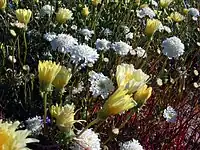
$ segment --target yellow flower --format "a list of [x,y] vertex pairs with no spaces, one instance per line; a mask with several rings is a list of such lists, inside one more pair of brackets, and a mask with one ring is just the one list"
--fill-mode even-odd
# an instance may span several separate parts
[[147,88],[147,85],[146,84],[139,89],[137,91],[134,95],[134,99],[140,107],[141,106],[144,104],[145,104],[146,100],[151,96],[152,92],[152,87]]
[[118,87],[126,89],[130,92],[128,93],[132,93],[137,91],[137,89],[144,85],[149,77],[148,75],[144,73],[141,69],[135,69],[133,65],[131,64],[122,64],[117,66],[116,74],[116,78]]
[[139,7],[142,8],[149,7],[149,5],[145,3],[146,4],[143,4]]
[[74,120],[74,115],[75,115],[74,110],[75,106],[72,104],[73,105],[66,104],[64,107],[56,105],[57,106],[52,106],[50,111],[52,116],[56,119],[56,124],[61,131],[68,132],[72,129],[74,123],[78,121],[76,120]]
[[89,11],[88,7],[85,6],[82,10],[82,15],[86,17],[89,15]]
[[135,105],[136,107],[136,103],[133,99],[131,94],[130,96],[128,93],[128,90],[125,90],[121,88],[118,88],[108,99],[105,103],[102,109],[102,110],[99,111],[98,115],[98,119],[105,119],[109,116],[111,115],[115,115],[127,110],[128,110],[134,107]]
[[26,26],[29,22],[32,14],[32,12],[29,8],[28,10],[26,9],[17,9],[16,12],[16,16],[18,20],[20,23],[24,23]]
[[140,4],[140,0],[135,0],[134,3],[139,6]]
[[0,122],[0,150],[20,150],[29,149],[26,147],[27,143],[39,142],[39,140],[31,138],[27,138],[27,137],[31,132],[27,130],[20,130],[16,131],[20,123],[20,122],[17,121],[13,123],[4,122],[4,124],[1,119]]
[[67,85],[72,75],[71,73],[71,69],[66,69],[66,67],[62,66],[59,72],[55,78],[52,84],[58,89],[61,90],[65,87],[63,86],[66,86]]
[[145,34],[150,37],[154,36],[153,35],[158,29],[162,24],[159,20],[155,19],[149,19],[148,18],[147,23],[145,30]]
[[7,4],[7,0],[0,0],[0,9],[5,9],[5,8]]
[[71,10],[64,8],[59,8],[58,12],[56,14],[56,20],[58,23],[63,24],[68,20],[72,19],[73,12],[72,14]]
[[179,22],[183,21],[184,20],[184,16],[177,12],[172,12],[174,13],[171,13],[170,17],[173,21],[178,23]]
[[92,5],[97,6],[101,1],[102,0],[92,0]]
[[169,6],[173,1],[174,0],[160,0],[160,4],[159,2],[160,7],[165,8]]
[[186,15],[188,14],[189,10],[189,9],[184,8],[183,10],[183,14]]
[[51,86],[52,83],[56,76],[59,72],[61,68],[61,66],[60,65],[55,63],[56,62],[48,61],[42,61],[44,62],[39,61],[38,69],[39,75],[39,79],[41,92],[48,91],[50,90]]

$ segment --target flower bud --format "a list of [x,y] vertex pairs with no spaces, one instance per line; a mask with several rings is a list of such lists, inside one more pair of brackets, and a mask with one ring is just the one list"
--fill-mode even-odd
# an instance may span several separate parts
[[20,23],[24,23],[26,26],[29,22],[32,14],[32,12],[29,8],[28,10],[26,9],[17,9],[16,12],[16,16],[18,20]]
[[82,10],[82,14],[85,18],[86,17],[89,15],[89,11],[88,7],[85,6]]

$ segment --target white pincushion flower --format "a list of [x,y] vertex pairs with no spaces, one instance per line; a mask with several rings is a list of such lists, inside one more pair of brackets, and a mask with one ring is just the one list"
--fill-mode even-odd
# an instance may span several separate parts
[[48,15],[49,16],[53,14],[55,10],[53,6],[49,5],[46,5],[42,7],[40,11],[40,16],[43,17],[46,15]]
[[176,122],[177,114],[177,112],[170,106],[169,106],[164,110],[163,117],[165,118],[167,122],[171,122],[172,123]]
[[197,20],[200,15],[199,10],[195,8],[189,8],[189,13],[192,17],[193,20]]
[[91,91],[93,96],[96,97],[100,96],[104,99],[106,99],[111,92],[115,90],[114,89],[113,82],[106,76],[105,76],[101,73],[97,73],[93,71],[91,71],[90,73],[89,71],[89,76],[90,76],[89,80],[91,84],[90,88],[90,92]]
[[162,42],[163,51],[164,55],[166,55],[170,60],[172,57],[177,58],[182,55],[183,55],[185,47],[183,43],[182,43],[180,39],[174,36],[169,38],[168,38]]
[[124,42],[120,41],[121,42],[116,42],[112,44],[112,48],[117,52],[115,53],[119,53],[118,54],[123,56],[128,54],[129,51],[132,50],[132,46],[131,46]]
[[110,49],[111,45],[111,42],[105,39],[97,39],[95,43],[96,47],[96,49],[101,51],[102,50],[106,51],[106,50]]
[[28,130],[29,130],[33,133],[31,134],[40,134],[43,127],[43,125],[42,118],[39,116],[35,116],[37,117],[30,118],[26,120],[26,122],[27,126],[26,126]]
[[98,54],[96,49],[92,49],[94,48],[87,46],[89,45],[82,44],[84,45],[79,45],[73,46],[70,53],[71,55],[71,59],[73,62],[74,63],[80,63],[78,62],[83,61],[83,64],[82,62],[81,66],[85,66],[89,64],[89,63],[94,64],[97,60],[99,58],[99,54]]
[[[91,130],[93,129],[87,129],[86,131],[82,133],[79,137],[75,139],[76,141],[71,148],[73,150],[87,150],[85,149],[92,150],[98,150],[102,149],[100,147],[100,139],[98,138],[98,134],[97,134],[93,131]],[[81,131],[77,132],[80,133],[80,132]]]
[[143,148],[137,140],[133,139],[132,140],[122,143],[120,143],[120,150],[145,150]]
[[89,29],[85,28],[86,29],[81,29],[80,32],[84,37],[85,35],[85,40],[87,41],[91,38],[94,33],[94,31],[92,30],[90,31]]
[[153,19],[156,15],[152,9],[148,7],[145,7],[139,10],[136,10],[137,14],[137,15],[139,18],[143,18],[143,17],[147,16],[152,19],[152,17]]
[[49,41],[50,42],[57,37],[56,33],[52,32],[48,32],[50,33],[43,34],[45,35],[43,36],[45,40]]
[[134,49],[135,53],[136,51],[137,57],[142,58],[148,57],[147,56],[146,51],[142,48],[140,47],[136,47],[138,48]]
[[71,35],[65,34],[58,34],[58,36],[51,41],[51,45],[53,50],[57,50],[64,53],[72,51],[71,50],[71,48],[75,46],[76,45],[78,45],[78,41],[77,39],[72,37]]

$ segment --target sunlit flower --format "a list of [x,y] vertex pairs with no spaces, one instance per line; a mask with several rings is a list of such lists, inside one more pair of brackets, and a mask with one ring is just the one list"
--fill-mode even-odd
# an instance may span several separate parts
[[159,3],[160,7],[165,8],[169,6],[173,1],[174,0],[160,0],[160,1]]
[[90,88],[90,92],[91,91],[93,96],[95,97],[100,96],[104,99],[106,99],[111,92],[115,90],[114,89],[113,82],[106,76],[105,76],[101,73],[97,73],[93,71],[91,71],[90,73],[89,71],[89,76],[90,76],[89,80],[91,84]]
[[71,55],[71,59],[73,63],[80,63],[80,61],[83,61],[81,65],[81,66],[85,66],[89,64],[90,63],[94,64],[98,59],[99,58],[99,54],[98,54],[96,49],[92,49],[94,48],[87,46],[89,45],[82,44],[84,45],[78,45],[73,47],[70,53]]
[[170,14],[170,17],[173,21],[178,23],[179,22],[183,21],[185,18],[184,16],[177,12],[174,12]]
[[148,89],[146,84],[144,85],[138,89],[134,95],[134,100],[137,102],[138,106],[141,106],[146,103],[147,99],[148,100],[152,93],[152,87],[148,87]]
[[127,39],[131,39],[129,40],[133,39],[133,34],[134,33],[130,32],[128,33],[127,33],[125,37]]
[[115,115],[124,112],[122,111],[126,111],[132,108],[138,104],[133,100],[132,95],[130,95],[128,94],[128,90],[125,90],[121,88],[119,88],[110,96],[109,96],[108,100],[106,100],[105,104],[104,104],[102,109],[98,112],[98,119],[105,119],[109,116],[111,115]]
[[95,43],[96,47],[96,49],[102,51],[102,50],[105,51],[109,50],[111,46],[111,42],[106,40],[107,39],[97,39]]
[[50,42],[57,37],[56,33],[52,32],[50,33],[43,34],[45,35],[43,36],[45,40],[49,41]]
[[116,42],[112,44],[112,48],[117,52],[115,53],[119,53],[118,54],[123,56],[128,54],[128,53],[132,48],[133,47],[124,42],[120,41],[121,42]]
[[192,17],[193,20],[197,20],[200,15],[199,10],[195,8],[189,8],[189,13]]
[[68,83],[71,77],[72,77],[71,70],[70,68],[67,69],[66,67],[62,66],[59,72],[56,76],[52,83],[55,87],[55,88],[59,90],[63,90],[64,88]]
[[52,83],[56,76],[59,72],[61,68],[61,66],[60,65],[55,63],[56,62],[48,61],[39,61],[38,70],[39,73],[38,77],[39,75],[40,88],[42,92],[50,90],[51,86]]
[[26,26],[28,24],[32,15],[32,11],[30,9],[26,10],[28,9],[17,9],[16,12],[16,16],[18,20],[20,23],[24,23]]
[[[146,58],[147,56],[147,55],[146,51],[142,48],[140,47],[135,48],[137,49],[133,49],[133,50],[131,53],[133,55],[137,55],[137,57],[142,58]],[[133,51],[134,51],[136,52],[134,53]]]
[[27,136],[29,136],[31,132],[32,131],[24,130],[17,130],[18,126],[19,126],[20,122],[17,121],[13,123],[11,121],[10,123],[6,122],[3,123],[1,119],[0,121],[0,149],[3,150],[31,150],[27,147],[26,147],[28,143],[40,142],[39,141],[39,140],[31,138],[27,138]]
[[74,120],[74,116],[75,114],[74,110],[75,106],[73,104],[71,105],[67,104],[64,106],[59,106],[56,104],[55,106],[53,105],[50,110],[51,116],[55,118],[56,120],[56,124],[61,131],[68,132],[73,128],[73,124],[76,122],[78,122],[78,120]]
[[[73,150],[87,150],[85,149],[92,150],[99,150],[101,149],[100,144],[100,140],[98,136],[98,134],[93,131],[91,130],[93,129],[87,129],[86,131],[81,134],[78,138],[75,138],[75,142],[76,141],[70,148]],[[81,131],[78,132],[78,133],[79,134]]]
[[148,7],[145,7],[139,10],[135,10],[137,11],[137,16],[140,18],[144,18],[142,17],[148,16],[150,18],[154,18],[156,15],[152,9]]
[[53,6],[49,5],[46,5],[42,7],[40,11],[40,16],[43,17],[46,15],[51,16],[54,12],[55,10]]
[[86,28],[85,29],[81,29],[80,32],[84,37],[85,35],[85,40],[87,41],[91,38],[94,33],[94,31],[92,29],[91,31]]
[[11,54],[8,58],[8,60],[12,63],[16,63],[17,61],[15,57],[16,56],[11,56]]
[[143,148],[137,140],[133,139],[132,140],[122,143],[119,144],[120,148],[120,150],[145,150]]
[[168,33],[171,33],[171,29],[167,26],[160,25],[158,30],[160,31],[158,32],[165,31]]
[[166,120],[167,122],[171,122],[172,123],[176,122],[177,116],[177,112],[170,106],[168,106],[164,111],[163,116]]
[[121,87],[126,89],[130,91],[128,92],[131,93],[135,92],[142,86],[146,84],[147,80],[149,77],[148,75],[144,73],[141,69],[135,69],[133,65],[131,64],[122,64],[117,66],[116,77],[118,87]]
[[64,8],[59,8],[57,13],[56,14],[56,21],[61,24],[67,23],[65,22],[69,20],[73,18],[72,17],[73,14],[71,10]]
[[145,30],[145,34],[150,37],[153,36],[153,35],[159,28],[162,24],[159,20],[155,19],[148,19],[147,22]]
[[182,55],[183,55],[185,47],[183,43],[182,43],[180,39],[174,36],[169,38],[168,38],[162,42],[163,52],[167,57],[171,59],[172,57],[177,58]]
[[43,122],[41,121],[43,121],[41,117],[39,116],[35,116],[37,117],[30,118],[25,121],[26,123],[26,128],[32,132],[32,134],[40,135],[38,134],[40,134],[43,127]]
[[101,0],[90,0],[92,1],[92,5],[97,6],[100,2],[101,4]]
[[85,6],[82,10],[82,15],[86,17],[89,15],[89,8]]
[[78,40],[70,35],[66,34],[59,34],[51,41],[51,45],[53,50],[58,50],[60,52],[65,53],[67,52],[71,52],[71,49],[76,45],[78,45]]
[[0,9],[5,9],[7,4],[7,0],[0,0]]
[[72,93],[73,94],[78,94],[82,92],[84,88],[84,84],[81,80],[80,84],[79,82],[77,86],[73,88]]

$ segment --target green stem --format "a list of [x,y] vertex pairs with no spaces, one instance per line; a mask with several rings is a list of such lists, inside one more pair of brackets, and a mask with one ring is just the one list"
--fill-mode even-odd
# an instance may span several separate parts
[[90,127],[94,125],[100,121],[98,118],[94,120],[87,125],[77,136],[77,138],[83,133]]
[[26,63],[27,51],[27,44],[26,37],[26,33],[25,30],[23,35],[25,47],[24,56],[24,65]]
[[44,135],[46,132],[46,124],[47,110],[47,98],[48,92],[45,92],[44,95],[43,99],[44,105],[44,116],[43,120],[44,124]]
[[17,38],[18,51],[18,57],[21,67],[23,67],[23,65],[21,59],[20,46],[19,35]]

